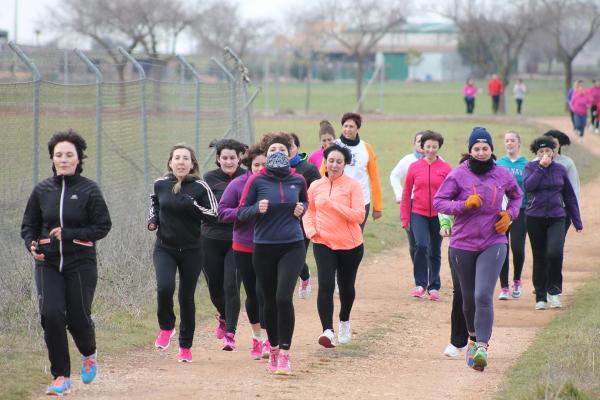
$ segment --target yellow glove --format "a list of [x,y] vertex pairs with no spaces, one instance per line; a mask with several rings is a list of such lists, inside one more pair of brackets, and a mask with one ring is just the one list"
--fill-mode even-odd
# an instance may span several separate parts
[[468,197],[465,202],[465,206],[468,210],[474,207],[481,207],[482,203],[482,202],[481,198],[479,194],[473,194]]
[[509,215],[506,211],[502,211],[499,215],[499,219],[495,224],[495,228],[497,233],[504,234],[506,233],[510,225],[511,221],[511,219]]

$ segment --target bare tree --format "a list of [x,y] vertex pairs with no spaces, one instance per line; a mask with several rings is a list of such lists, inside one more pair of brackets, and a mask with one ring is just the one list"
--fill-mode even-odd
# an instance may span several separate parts
[[556,55],[563,64],[565,73],[565,94],[569,89],[573,82],[573,61],[594,36],[597,30],[600,29],[600,5],[598,1],[594,0],[543,0],[543,15],[544,19],[543,30],[550,35],[556,47]]
[[356,97],[358,101],[361,97],[362,91],[363,76],[366,62],[374,53],[380,40],[391,31],[399,26],[405,19],[409,5],[409,1],[393,0],[382,1],[378,0],[323,0],[311,13],[319,16],[322,22],[321,27],[326,38],[338,44],[356,64],[355,76],[356,86]]
[[[538,27],[538,9],[536,0],[510,0],[502,4],[483,0],[454,0],[452,7],[446,15],[454,20],[461,34],[461,49],[467,56],[472,55],[470,61],[486,72],[496,72],[506,87],[509,83],[511,74],[517,69],[519,57],[526,41],[531,33]],[[501,96],[500,111],[505,113],[505,103],[504,96]]]

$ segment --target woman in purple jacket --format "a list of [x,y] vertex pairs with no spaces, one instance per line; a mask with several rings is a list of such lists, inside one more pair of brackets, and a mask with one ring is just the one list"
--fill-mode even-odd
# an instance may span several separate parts
[[579,233],[583,228],[576,196],[573,188],[570,182],[566,168],[553,160],[555,144],[551,137],[543,136],[534,140],[530,147],[531,151],[537,155],[537,160],[527,164],[524,173],[524,185],[528,198],[525,212],[527,219],[527,229],[531,244],[533,259],[533,282],[536,293],[536,310],[544,310],[548,299],[551,308],[561,308],[559,296],[562,290],[562,273],[565,219],[569,218]]
[[242,161],[249,171],[234,179],[227,187],[220,200],[218,215],[220,222],[233,223],[233,242],[232,247],[236,267],[242,279],[246,294],[245,308],[253,331],[253,336],[251,352],[251,358],[258,359],[269,356],[270,344],[266,337],[266,327],[262,307],[262,295],[256,284],[256,276],[252,261],[252,257],[254,250],[253,236],[255,220],[241,221],[237,219],[237,208],[241,199],[244,186],[251,175],[259,173],[265,166],[266,158],[260,146],[254,144],[246,152],[246,156]]
[[[449,246],[449,253],[453,260],[459,278],[463,300],[463,310],[470,338],[467,351],[467,365],[482,372],[487,364],[487,350],[492,331],[493,319],[493,295],[495,286],[506,255],[507,247],[507,239],[505,234],[511,221],[518,216],[523,194],[512,174],[506,169],[495,165],[492,138],[485,128],[475,127],[469,138],[469,154],[464,156],[461,164],[450,173],[434,197],[434,206],[438,212],[455,216],[455,220]],[[507,195],[508,203],[506,211],[501,210],[503,195]]]

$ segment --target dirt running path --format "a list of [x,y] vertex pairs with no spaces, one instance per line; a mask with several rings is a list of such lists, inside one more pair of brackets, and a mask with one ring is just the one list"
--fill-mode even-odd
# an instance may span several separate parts
[[[316,286],[309,300],[295,299],[296,323],[292,353],[294,377],[276,377],[265,372],[266,361],[252,361],[249,356],[250,331],[245,314],[241,315],[238,337],[239,349],[233,352],[220,351],[221,343],[212,336],[213,322],[200,322],[194,347],[194,363],[182,364],[176,362],[176,344],[165,351],[157,351],[151,347],[155,332],[148,332],[148,346],[142,350],[120,355],[100,357],[100,375],[94,385],[84,386],[76,376],[73,396],[80,398],[107,399],[123,398],[148,400],[153,399],[219,398],[228,399],[254,398],[269,399],[325,398],[333,396],[346,399],[389,398],[455,399],[492,398],[500,386],[505,372],[526,349],[540,329],[559,313],[568,312],[574,290],[597,270],[597,248],[593,234],[594,229],[600,227],[600,213],[591,200],[583,205],[584,232],[577,234],[571,228],[565,252],[565,293],[562,297],[565,307],[561,310],[533,311],[534,299],[531,293],[531,257],[528,253],[524,277],[525,293],[522,299],[496,303],[495,325],[490,350],[490,365],[483,374],[468,369],[462,359],[452,360],[441,354],[449,339],[449,317],[451,304],[450,277],[444,250],[441,301],[436,303],[408,297],[413,285],[411,264],[405,247],[366,257],[359,271],[356,303],[353,312],[354,341],[349,345],[331,350],[321,348],[316,341],[321,329],[316,310]],[[583,199],[600,198],[600,177],[583,188]],[[543,122],[562,128],[567,121],[557,119]],[[600,149],[597,138],[590,138],[590,148]]]

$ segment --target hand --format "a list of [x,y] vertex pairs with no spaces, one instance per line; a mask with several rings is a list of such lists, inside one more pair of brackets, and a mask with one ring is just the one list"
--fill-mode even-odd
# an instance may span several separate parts
[[294,211],[294,216],[298,217],[299,218],[302,214],[304,211],[304,207],[303,203],[299,202],[297,202]]
[[540,160],[540,165],[545,168],[547,168],[552,162],[552,156],[551,158],[548,154],[544,154]]
[[259,208],[259,213],[261,213],[263,214],[267,212],[268,208],[269,200],[267,199],[262,199],[264,200],[260,200],[258,204]]
[[402,225],[402,227],[404,230],[409,231],[410,229],[410,224],[405,224],[407,225]]
[[446,228],[441,228],[440,231],[440,235],[443,237],[449,237],[450,235],[450,230]]
[[62,228],[60,227],[55,227],[57,228],[53,228],[49,233],[49,236],[54,237],[60,241],[61,239],[62,241]]
[[30,248],[30,252],[36,261],[42,261],[45,259],[45,255],[40,253],[37,253],[36,249],[37,247],[37,242],[33,241]]
[[481,207],[482,203],[481,196],[478,194],[473,194],[468,197],[465,202],[465,207],[466,209],[470,209],[476,207]]
[[499,215],[499,219],[495,224],[495,229],[497,233],[501,234],[505,234],[510,226],[511,220],[510,216],[506,211],[502,211]]
[[373,220],[376,220],[382,217],[382,211],[379,211],[373,210],[372,214]]
[[151,224],[148,224],[148,229],[149,231],[153,231],[157,229],[157,225],[153,223],[149,223]]

